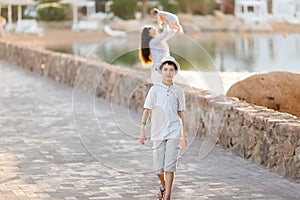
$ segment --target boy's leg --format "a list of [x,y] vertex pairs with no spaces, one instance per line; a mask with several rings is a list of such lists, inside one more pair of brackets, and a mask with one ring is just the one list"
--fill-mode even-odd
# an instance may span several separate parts
[[161,183],[161,189],[164,190],[165,188],[165,177],[164,173],[160,173],[162,174],[157,174],[158,177]]
[[162,140],[153,140],[153,148],[152,146],[153,152],[153,164],[154,170],[156,174],[160,174],[163,173],[165,153],[165,149],[166,141]]
[[165,178],[163,169],[164,167],[165,149],[166,141],[164,140],[154,140],[153,143],[153,161],[154,169],[159,179],[161,184],[160,189],[157,195],[158,195],[159,199],[162,199],[163,197],[163,192],[165,189]]
[[170,199],[171,195],[172,188],[173,184],[174,176],[174,172],[176,171],[176,167],[178,158],[179,150],[180,139],[168,139],[167,141],[166,148],[165,163],[164,167],[165,175],[165,188],[166,188],[164,200],[166,200]]
[[165,189],[166,189],[165,193],[164,200],[170,200],[171,196],[172,189],[174,177],[174,172],[166,172],[165,179],[166,177],[165,185]]
[[164,198],[164,194],[166,190],[165,185],[165,177],[164,173],[160,173],[162,174],[157,174],[158,177],[161,183],[160,190],[159,190],[157,195],[159,199],[163,199]]

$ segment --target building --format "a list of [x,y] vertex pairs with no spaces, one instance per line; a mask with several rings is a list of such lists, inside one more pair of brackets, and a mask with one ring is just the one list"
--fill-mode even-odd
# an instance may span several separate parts
[[267,4],[267,0],[236,0],[235,3],[235,16],[243,21],[247,23],[251,23],[253,22],[257,23],[266,22],[267,20],[268,11]]
[[272,16],[273,16],[275,20],[284,21],[291,23],[299,24],[300,22],[300,0],[272,0],[271,3]]
[[295,24],[300,24],[300,0],[235,0],[235,7],[234,5],[235,10],[234,12],[236,17],[247,23],[255,22],[258,23],[272,20],[275,21],[284,21]]

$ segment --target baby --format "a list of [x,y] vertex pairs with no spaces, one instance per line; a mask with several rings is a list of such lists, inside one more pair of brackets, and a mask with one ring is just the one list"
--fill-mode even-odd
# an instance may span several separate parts
[[163,11],[158,10],[157,8],[153,8],[151,11],[151,17],[156,20],[157,20],[158,25],[160,29],[162,28],[162,24],[164,23],[168,25],[169,25],[170,29],[174,29],[179,31],[178,32],[182,34],[184,33],[182,27],[179,22],[179,20],[177,16],[169,12]]

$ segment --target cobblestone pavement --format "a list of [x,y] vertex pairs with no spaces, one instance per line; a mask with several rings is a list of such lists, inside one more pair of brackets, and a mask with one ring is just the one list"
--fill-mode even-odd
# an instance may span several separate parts
[[[0,199],[65,199],[69,200],[80,199],[156,199],[158,184],[156,177],[151,173],[151,145],[149,140],[145,146],[139,145],[137,138],[139,131],[138,125],[139,115],[101,99],[96,99],[66,86],[57,83],[50,79],[30,73],[0,60],[0,157]],[[198,138],[189,137],[189,148],[182,154],[178,166],[172,199],[251,199],[260,200],[264,199],[275,200],[287,199],[292,200],[300,199],[300,184],[287,180],[263,168],[234,155],[218,146],[205,158],[199,157],[199,151],[202,141]]]

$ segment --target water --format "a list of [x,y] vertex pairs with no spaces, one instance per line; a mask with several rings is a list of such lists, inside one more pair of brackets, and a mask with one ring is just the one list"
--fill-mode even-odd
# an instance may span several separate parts
[[[195,71],[201,72],[202,76],[207,72],[220,72],[225,91],[234,83],[255,73],[274,71],[286,71],[300,73],[300,35],[296,33],[290,34],[285,34],[277,33],[273,34],[259,33],[233,33],[212,32],[208,33],[200,33],[191,38],[185,35],[176,35],[169,41],[170,51],[171,53],[181,65],[182,74],[184,74],[185,79],[193,82],[192,85],[197,87],[206,85],[211,76],[203,81],[198,81],[204,78],[195,77]],[[47,49],[100,59],[109,63],[125,67],[133,67],[138,65],[139,61],[138,54],[139,40],[139,36],[135,33],[126,38],[112,38],[100,43],[77,43],[67,46],[61,46],[47,47]]]
[[[196,35],[194,39],[184,36],[176,36],[169,41],[171,54],[178,59],[182,66],[182,70],[193,70],[198,69],[208,71],[214,70],[225,71],[233,71],[237,72],[241,71],[252,72],[277,71],[278,70],[283,71],[300,72],[300,34],[270,34],[226,33],[213,32],[211,33],[205,33]],[[114,64],[126,67],[131,67],[139,63],[138,54],[139,36],[135,37],[123,38],[113,38],[101,43],[77,43],[70,45],[46,47],[47,49],[84,56],[88,55],[92,56],[96,56],[105,61]],[[197,63],[190,63],[197,61]]]

